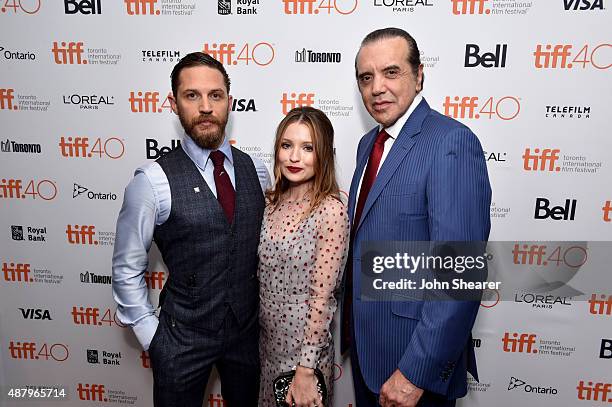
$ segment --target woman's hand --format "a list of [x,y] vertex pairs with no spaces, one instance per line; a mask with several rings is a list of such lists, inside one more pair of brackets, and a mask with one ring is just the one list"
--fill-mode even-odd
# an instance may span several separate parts
[[292,407],[294,402],[296,407],[323,407],[323,403],[320,397],[316,386],[317,380],[313,369],[300,366],[298,366],[293,380],[287,393],[286,402]]

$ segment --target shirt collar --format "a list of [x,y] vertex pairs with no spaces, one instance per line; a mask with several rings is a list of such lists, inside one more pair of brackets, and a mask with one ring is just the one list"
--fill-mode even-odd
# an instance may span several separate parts
[[[189,135],[185,134],[184,135],[181,145],[185,152],[197,166],[204,170],[208,161],[209,155],[213,150],[201,148],[195,143]],[[230,143],[225,136],[218,150],[223,152],[230,164],[233,165],[233,157]]]
[[[407,110],[394,124],[389,127],[385,129],[391,138],[396,139],[399,135],[406,122],[412,113],[420,103],[423,98],[421,94],[418,93]],[[379,125],[379,131],[384,129],[383,125]]]

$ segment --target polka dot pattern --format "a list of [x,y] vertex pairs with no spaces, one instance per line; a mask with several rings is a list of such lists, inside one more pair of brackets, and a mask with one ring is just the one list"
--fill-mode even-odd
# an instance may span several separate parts
[[266,209],[260,238],[258,275],[260,284],[260,355],[262,366],[259,406],[275,406],[271,383],[281,373],[292,370],[298,365],[313,368],[317,367],[323,372],[330,392],[334,353],[333,334],[331,330],[333,317],[337,307],[337,298],[348,250],[349,226],[346,206],[335,198],[327,197],[314,212],[307,217],[303,216],[310,205],[309,197],[299,201],[283,201],[274,211],[269,205]]

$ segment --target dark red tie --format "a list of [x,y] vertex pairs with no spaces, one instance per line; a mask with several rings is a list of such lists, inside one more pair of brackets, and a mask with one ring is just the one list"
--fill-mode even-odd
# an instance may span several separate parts
[[350,238],[350,247],[348,259],[348,265],[346,269],[346,277],[343,307],[342,334],[341,353],[344,353],[350,347],[351,343],[350,321],[352,316],[352,297],[353,283],[352,262],[353,242],[354,234],[358,226],[366,200],[376,178],[378,170],[384,149],[384,144],[390,135],[383,129],[378,134],[373,145],[363,177],[359,195],[353,219]]
[[222,208],[229,223],[232,224],[234,215],[235,201],[235,191],[233,187],[229,176],[224,167],[225,154],[218,150],[210,152],[210,158],[212,161],[214,166],[213,173],[217,194],[217,198]]

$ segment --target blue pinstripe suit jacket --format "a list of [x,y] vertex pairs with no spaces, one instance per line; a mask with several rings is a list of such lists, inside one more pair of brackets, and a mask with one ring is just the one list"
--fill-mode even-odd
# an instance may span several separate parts
[[[360,246],[362,242],[376,240],[431,241],[486,241],[489,235],[491,190],[482,148],[476,136],[466,126],[431,109],[424,98],[406,122],[384,161],[365,203],[360,223],[354,233],[352,260],[354,281],[353,288],[353,306],[355,343],[362,374],[370,390],[379,393],[381,386],[397,368],[416,386],[453,399],[464,396],[467,391],[466,370],[477,378],[476,364],[470,333],[480,304],[472,301],[404,302],[384,302],[360,301]],[[352,180],[349,197],[349,214],[354,215],[358,185],[379,128],[374,128],[361,139],[357,151],[357,166]]]

